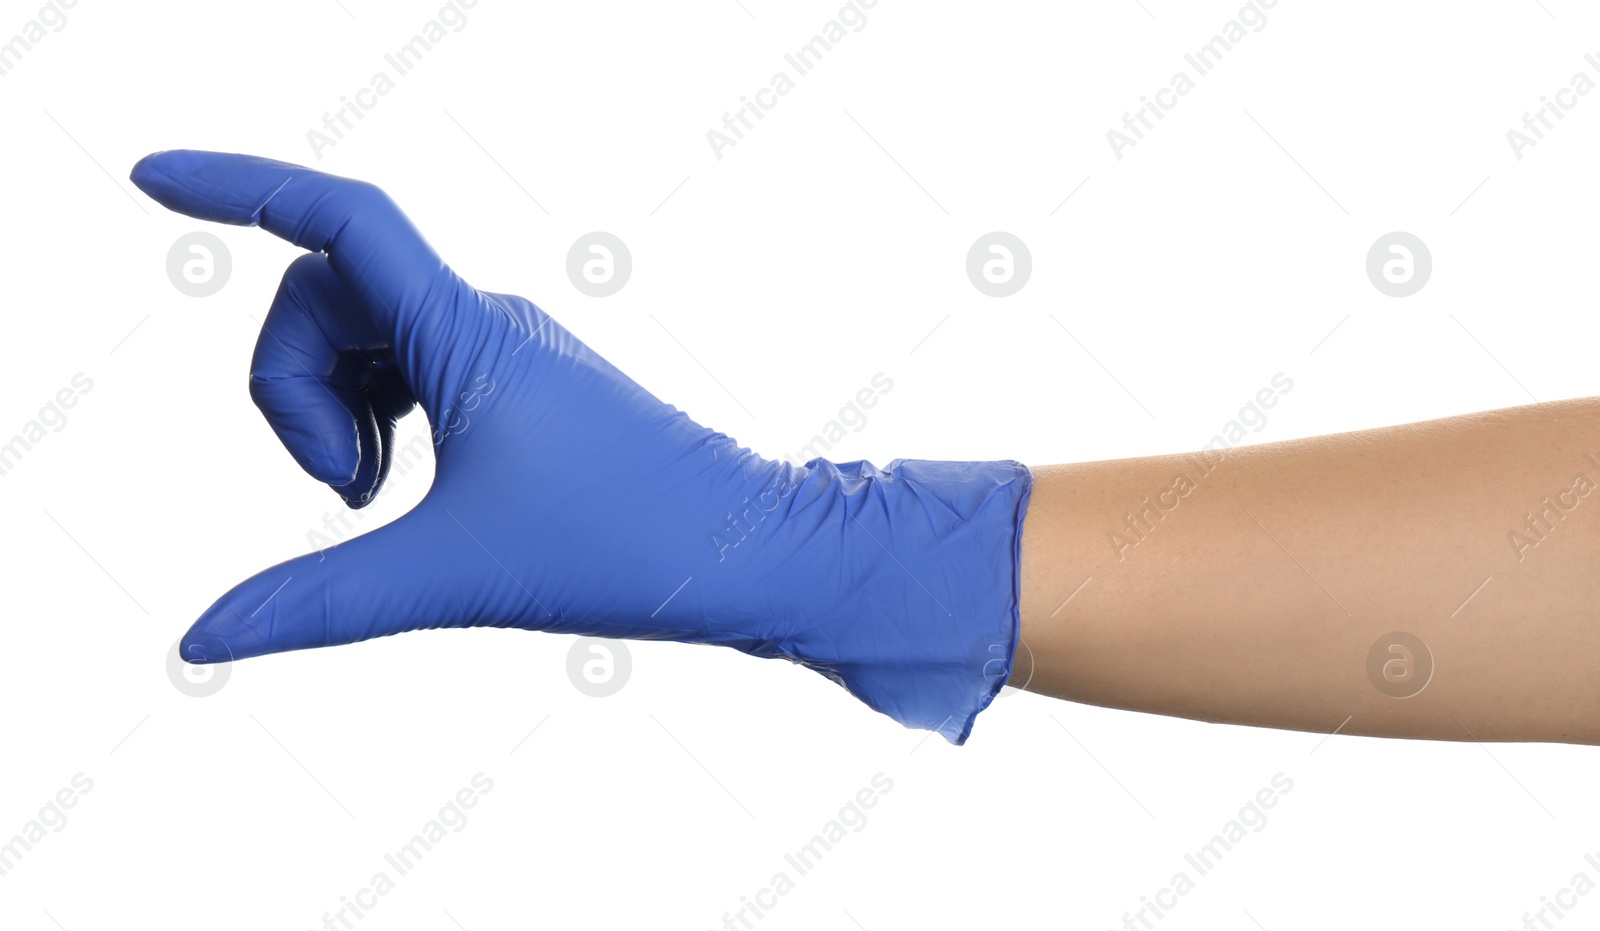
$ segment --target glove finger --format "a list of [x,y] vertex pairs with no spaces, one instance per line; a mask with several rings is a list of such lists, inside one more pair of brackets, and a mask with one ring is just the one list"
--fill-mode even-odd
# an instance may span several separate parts
[[485,594],[507,588],[508,580],[494,577],[500,570],[459,531],[440,539],[447,529],[424,515],[420,507],[391,524],[332,547],[279,564],[239,584],[206,610],[181,640],[180,655],[190,663],[212,663],[293,650],[351,643],[416,629],[483,625],[508,626],[518,620],[511,612],[494,609],[495,599]]
[[[340,320],[354,298],[321,255],[307,255],[293,262],[285,275],[261,330],[251,367],[250,395],[284,445],[306,473],[327,484],[355,509],[370,501],[382,479],[385,438],[367,392],[377,368],[358,347],[369,340],[352,340]],[[388,419],[389,433],[392,437],[393,420]]]
[[249,156],[178,149],[147,156],[135,166],[130,177],[139,188],[167,208],[198,218],[240,225],[257,225],[303,248],[326,253],[333,271],[351,288],[386,345],[391,346],[419,400],[426,400],[430,417],[437,421],[448,398],[472,376],[470,351],[459,346],[461,333],[482,335],[483,320],[495,312],[491,304],[450,269],[384,191],[369,183],[328,175],[291,164]]
[[375,361],[365,391],[365,397],[373,412],[378,455],[370,476],[368,457],[363,457],[361,470],[354,485],[360,493],[355,498],[362,503],[350,505],[361,508],[374,499],[386,482],[397,460],[402,463],[402,475],[433,452],[426,436],[416,436],[403,448],[396,446],[395,436],[399,419],[415,407],[416,403],[396,363],[391,361]]

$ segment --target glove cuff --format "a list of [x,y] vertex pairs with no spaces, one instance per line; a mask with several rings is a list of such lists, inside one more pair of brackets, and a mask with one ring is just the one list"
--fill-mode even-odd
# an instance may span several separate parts
[[1021,542],[1033,476],[1016,461],[961,462],[897,459],[881,470],[867,462],[835,463],[812,460],[798,500],[810,498],[819,482],[827,485],[830,516],[818,530],[837,550],[838,596],[835,614],[799,638],[789,655],[841,684],[866,703],[908,727],[935,730],[955,745],[966,742],[977,714],[988,706],[1008,680],[1019,636]]

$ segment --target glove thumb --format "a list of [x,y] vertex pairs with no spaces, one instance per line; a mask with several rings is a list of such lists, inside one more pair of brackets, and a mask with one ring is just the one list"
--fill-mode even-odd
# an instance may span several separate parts
[[332,547],[278,564],[237,585],[206,610],[180,641],[180,656],[189,663],[214,663],[279,652],[351,643],[415,629],[471,625],[465,594],[486,583],[473,572],[463,572],[460,560],[439,559],[421,507],[390,524]]

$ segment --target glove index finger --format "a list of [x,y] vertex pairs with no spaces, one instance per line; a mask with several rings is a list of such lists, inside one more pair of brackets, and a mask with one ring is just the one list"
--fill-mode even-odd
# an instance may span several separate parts
[[134,184],[164,207],[195,218],[231,224],[260,227],[303,248],[326,253],[335,272],[366,301],[372,312],[390,319],[376,321],[392,334],[412,333],[430,317],[443,317],[450,307],[424,308],[424,304],[454,297],[465,287],[386,193],[369,183],[331,175],[288,163],[245,155],[174,149],[146,156],[135,165],[130,176]]

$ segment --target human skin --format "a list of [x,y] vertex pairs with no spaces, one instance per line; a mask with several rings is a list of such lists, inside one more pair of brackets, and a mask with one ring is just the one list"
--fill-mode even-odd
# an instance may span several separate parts
[[[1037,467],[1022,553],[1021,637],[1009,682],[1016,687],[1078,702],[1203,720],[1343,734],[1459,740],[1600,743],[1600,492],[1600,399],[1578,399],[1222,451],[1203,478],[1192,454]],[[1422,691],[1404,698],[1382,692],[1369,671],[1368,652],[1381,637],[1398,630],[1421,638],[1434,668]],[[1186,495],[1168,494],[1169,511],[1150,510],[1141,541],[1125,520],[1182,473],[1192,480]],[[1403,654],[1385,652],[1398,676],[1405,673]],[[1135,545],[1114,545],[1113,530]]]

